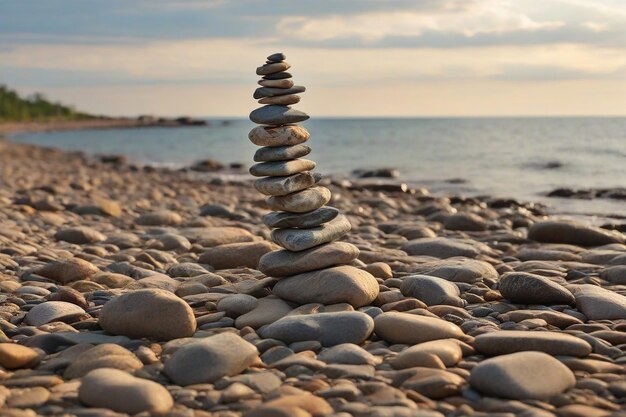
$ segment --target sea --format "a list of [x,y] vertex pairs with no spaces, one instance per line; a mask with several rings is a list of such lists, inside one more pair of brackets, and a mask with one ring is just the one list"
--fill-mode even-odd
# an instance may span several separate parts
[[[396,168],[400,173],[399,179],[416,187],[427,188],[432,194],[451,194],[467,196],[487,195],[544,203],[555,214],[604,218],[626,216],[626,200],[598,199],[586,200],[546,197],[547,193],[557,188],[599,188],[626,187],[626,117],[552,117],[548,118],[370,118],[364,119],[317,118],[303,123],[312,136],[308,143],[314,151],[307,157],[317,162],[316,170],[322,173],[349,177],[355,169]],[[110,129],[39,133],[19,133],[10,138],[15,141],[95,154],[123,154],[136,163],[175,167],[187,166],[202,159],[214,159],[224,163],[236,162],[251,165],[255,147],[246,136],[254,126],[248,119],[208,119],[209,125],[204,127]]]

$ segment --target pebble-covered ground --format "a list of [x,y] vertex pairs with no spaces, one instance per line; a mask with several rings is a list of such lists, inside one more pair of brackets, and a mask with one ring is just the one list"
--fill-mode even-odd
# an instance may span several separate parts
[[290,303],[302,296],[296,285],[281,289],[281,299],[271,293],[278,280],[257,271],[260,256],[277,248],[260,218],[269,211],[250,182],[232,183],[193,172],[139,168],[115,158],[97,158],[0,141],[0,416],[64,415],[89,416],[147,415],[246,417],[403,417],[407,416],[586,417],[626,415],[626,248],[623,224],[607,225],[605,229],[548,218],[541,207],[503,199],[432,198],[427,192],[371,179],[352,181],[321,180],[333,193],[331,204],[348,217],[353,230],[344,240],[359,248],[359,257],[350,263],[376,277],[378,296],[365,306],[361,294],[326,275],[319,293],[350,296],[351,302],[330,305]]

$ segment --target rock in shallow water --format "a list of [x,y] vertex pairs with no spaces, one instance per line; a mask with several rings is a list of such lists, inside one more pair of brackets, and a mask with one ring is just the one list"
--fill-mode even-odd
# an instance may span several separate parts
[[144,337],[159,340],[169,340],[191,336],[196,330],[196,321],[192,310],[184,301],[168,291],[157,289],[144,289],[127,293],[113,299],[105,304],[101,311],[99,319],[100,326],[111,334],[127,336],[131,338],[140,338]]
[[234,333],[222,333],[217,335],[192,341],[188,344],[179,348],[165,363],[164,372],[177,384],[182,386],[205,383],[211,383],[222,377],[237,375],[246,369],[258,359],[258,353],[257,348]]
[[359,254],[358,248],[351,244],[343,242],[333,242],[328,244],[317,246],[310,249],[298,252],[294,252],[287,250],[282,250],[270,252],[264,255],[259,262],[258,269],[268,276],[279,277],[289,276],[342,264],[347,264],[357,258]]
[[432,340],[452,338],[460,339],[463,335],[462,330],[454,324],[437,318],[422,316],[408,313],[392,312],[386,312],[375,317],[375,332],[381,338],[391,343],[414,344],[420,343]]
[[576,380],[571,370],[556,359],[542,352],[519,352],[485,360],[481,362],[472,369],[469,381],[472,387],[485,395],[517,400],[547,400],[574,386]]
[[350,231],[351,225],[347,218],[343,215],[339,215],[333,220],[318,227],[306,229],[298,229],[294,228],[284,229],[274,229],[270,235],[273,241],[286,249],[296,252],[305,250],[326,243],[333,241],[340,238]]
[[104,408],[124,413],[135,414],[142,412],[165,413],[173,407],[173,399],[169,392],[161,385],[152,381],[132,376],[125,372],[115,369],[104,368],[92,371],[84,377],[78,390],[78,397],[81,402],[91,407]]
[[309,116],[305,113],[301,111],[293,109],[287,106],[281,105],[267,105],[257,109],[250,113],[250,120],[257,124],[266,125],[283,125],[301,122],[309,119]]
[[360,344],[371,334],[374,328],[374,323],[371,317],[361,312],[336,312],[289,316],[281,319],[261,330],[261,335],[265,338],[271,338],[280,340],[288,344],[303,341],[317,340],[324,346],[333,346],[344,343]]
[[503,297],[514,303],[523,304],[532,304],[547,305],[564,304],[573,305],[575,300],[571,292],[564,287],[543,276],[522,272],[513,272],[502,275],[498,287]]
[[359,307],[370,304],[376,297],[379,291],[378,283],[375,278],[365,271],[346,265],[308,272],[281,279],[273,288],[273,293],[281,298],[301,304],[312,303],[332,304],[341,303],[348,303],[355,307]]

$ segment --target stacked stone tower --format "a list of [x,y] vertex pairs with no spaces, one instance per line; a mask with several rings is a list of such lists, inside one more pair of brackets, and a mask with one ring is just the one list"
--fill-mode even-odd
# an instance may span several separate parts
[[271,239],[285,249],[271,252],[262,257],[258,269],[269,276],[280,278],[273,290],[274,294],[286,300],[301,304],[312,303],[330,304],[345,303],[358,307],[370,304],[378,294],[378,283],[371,274],[349,265],[359,256],[359,249],[351,244],[337,241],[351,230],[349,220],[335,208],[325,205],[331,200],[331,193],[328,188],[318,185],[322,175],[312,172],[316,165],[312,160],[302,159],[312,151],[306,144],[310,136],[306,129],[296,124],[310,118],[305,113],[290,107],[301,100],[297,94],[305,91],[304,87],[294,85],[291,74],[285,71],[290,68],[282,52],[268,56],[265,64],[257,68],[256,73],[262,77],[253,96],[263,106],[250,113],[250,119],[260,125],[249,132],[249,139],[256,145],[261,146],[254,155],[255,164],[250,169],[251,174],[259,178],[253,185],[261,193],[267,196],[266,203],[274,211],[264,216],[263,221],[272,230]]

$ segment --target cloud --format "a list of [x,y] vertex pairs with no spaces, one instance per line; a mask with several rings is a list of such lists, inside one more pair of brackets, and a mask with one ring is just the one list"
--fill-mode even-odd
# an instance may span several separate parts
[[527,15],[505,7],[505,2],[497,0],[486,0],[471,7],[417,12],[413,11],[401,11],[366,13],[348,16],[332,15],[312,19],[306,16],[284,17],[277,23],[277,31],[283,35],[302,40],[322,40],[356,38],[370,43],[387,37],[418,37],[430,31],[461,34],[466,37],[472,37],[478,34],[495,34],[519,31],[532,31],[551,30],[564,26],[564,22],[557,20],[535,20]]

